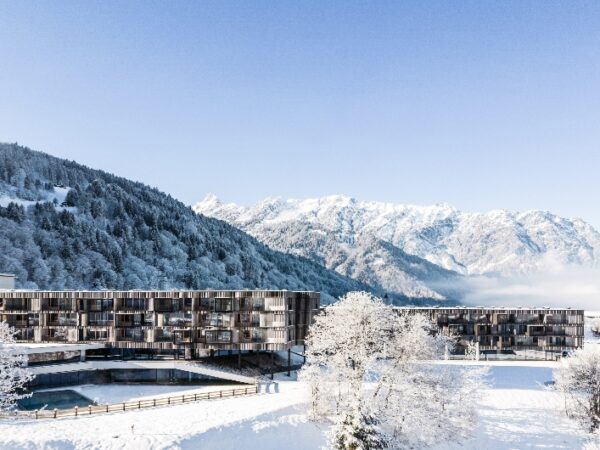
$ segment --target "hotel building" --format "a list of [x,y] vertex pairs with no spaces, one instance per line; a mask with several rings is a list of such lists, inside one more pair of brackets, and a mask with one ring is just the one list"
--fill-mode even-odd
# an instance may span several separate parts
[[584,311],[570,308],[524,308],[469,307],[425,308],[398,308],[398,310],[406,310],[427,314],[434,323],[438,325],[443,333],[455,335],[459,338],[458,351],[464,350],[469,342],[478,344],[480,352],[511,352],[529,350],[560,353],[583,347],[584,333]]
[[192,359],[211,355],[218,351],[276,351],[289,349],[295,345],[302,344],[313,317],[319,310],[320,296],[318,292],[299,292],[282,290],[128,291],[46,291],[0,290],[0,319],[16,329],[18,342],[46,343],[106,344],[96,352],[125,356],[152,357],[161,355]]

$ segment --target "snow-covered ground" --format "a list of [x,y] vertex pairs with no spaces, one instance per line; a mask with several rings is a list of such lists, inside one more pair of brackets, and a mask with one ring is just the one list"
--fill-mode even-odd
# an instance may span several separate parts
[[[40,203],[45,201],[52,202],[56,200],[57,204],[59,205],[65,201],[66,196],[70,188],[62,187],[54,187],[54,191],[47,193],[45,200],[39,200]],[[26,200],[22,199],[9,195],[4,194],[0,194],[0,206],[5,207],[10,203],[15,203],[27,207],[35,204],[37,201]],[[65,209],[73,210],[75,208],[62,207],[58,206],[58,210]]]
[[[305,412],[307,393],[305,385],[279,374],[277,386],[270,386],[270,393],[230,399],[203,401],[191,404],[71,419],[13,422],[0,422],[0,448],[89,449],[135,449],[139,448],[178,449],[236,449],[241,447],[268,450],[285,448],[289,450],[317,449],[324,445],[326,425],[307,422]],[[561,412],[562,398],[543,384],[552,380],[552,371],[557,365],[553,362],[479,362],[490,366],[490,386],[475,401],[479,406],[480,421],[474,430],[472,439],[462,445],[446,443],[437,447],[438,450],[447,449],[577,449],[582,447],[586,436]],[[110,401],[162,395],[191,388],[187,386],[117,386],[83,386],[76,388],[84,395]],[[452,361],[455,365],[471,363]]]

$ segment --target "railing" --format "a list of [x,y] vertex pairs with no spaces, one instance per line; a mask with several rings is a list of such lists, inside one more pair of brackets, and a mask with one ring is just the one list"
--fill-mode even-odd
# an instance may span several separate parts
[[0,413],[0,418],[7,417],[14,417],[36,419],[54,419],[68,417],[81,417],[96,414],[127,411],[155,407],[188,403],[197,401],[257,394],[258,392],[258,385],[251,386],[226,390],[203,392],[192,394],[163,397],[134,401],[111,404],[99,405],[90,405],[86,407],[76,407],[69,409],[38,410],[30,411],[12,411]]

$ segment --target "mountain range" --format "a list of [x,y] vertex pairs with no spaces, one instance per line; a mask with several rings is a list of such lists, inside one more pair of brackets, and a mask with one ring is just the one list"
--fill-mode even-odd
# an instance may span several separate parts
[[513,275],[539,272],[552,265],[599,267],[600,234],[583,220],[563,218],[545,211],[514,212],[499,210],[486,213],[465,213],[446,205],[418,206],[359,201],[342,195],[306,200],[267,199],[250,208],[220,201],[211,194],[192,208],[150,186],[13,144],[0,144],[0,272],[16,273],[20,288],[57,289],[232,289],[247,288],[321,290],[324,304],[351,290],[368,290],[395,303],[434,303],[440,301],[460,301],[465,291],[464,279],[478,275]]
[[444,299],[460,297],[461,278],[478,275],[511,276],[539,272],[550,266],[563,265],[598,267],[600,259],[600,233],[582,219],[567,219],[545,211],[512,212],[501,209],[479,214],[463,212],[444,204],[421,206],[375,202],[363,202],[343,195],[301,200],[270,198],[248,207],[222,202],[214,195],[210,194],[192,208],[198,213],[226,221],[255,237],[272,248],[308,258],[343,275],[368,284],[378,289],[415,298]]

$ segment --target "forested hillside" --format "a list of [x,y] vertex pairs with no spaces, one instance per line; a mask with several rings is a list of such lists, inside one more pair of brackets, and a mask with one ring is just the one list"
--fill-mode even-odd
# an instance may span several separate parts
[[0,144],[0,272],[15,273],[18,277],[18,286],[24,288],[57,289],[74,289],[267,288],[321,290],[327,300],[351,290],[370,288],[327,269],[306,259],[271,250],[250,236],[224,222],[196,214],[187,206],[154,188],[13,144]]

